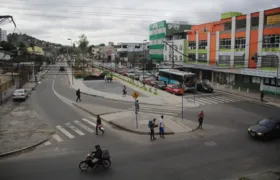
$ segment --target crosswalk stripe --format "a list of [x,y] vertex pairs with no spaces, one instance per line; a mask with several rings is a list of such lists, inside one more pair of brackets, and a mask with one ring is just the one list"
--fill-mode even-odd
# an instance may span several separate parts
[[94,132],[94,130],[81,123],[80,121],[76,120],[73,122],[75,123],[89,132],[92,133]]
[[201,102],[197,102],[197,99],[193,100],[195,99],[187,99],[187,101],[194,102],[196,102],[201,105],[205,105],[205,104]]
[[[178,112],[169,112],[163,111],[157,110],[159,111],[144,109],[145,110],[140,109],[140,113],[143,112],[151,113],[156,114],[160,114],[171,115],[175,115],[179,114],[179,109]],[[130,108],[128,108],[128,110],[135,111],[134,109]]]
[[70,123],[69,122],[64,124],[67,126],[78,134],[82,136],[85,135],[85,134],[74,126]]
[[235,102],[235,100],[232,100],[225,97],[216,97],[214,98],[220,100],[218,101],[231,102]]
[[59,136],[56,134],[55,133],[52,137],[57,141],[60,142],[64,140]]
[[[140,111],[143,110],[156,110],[165,111],[163,112],[167,111],[172,112],[173,111],[174,112],[178,111],[178,108],[167,109],[159,107],[154,107],[146,108],[140,107]],[[135,110],[135,107],[134,107],[129,108]]]
[[66,130],[59,125],[55,127],[58,129],[65,135],[69,138],[72,139],[76,137],[74,136]]
[[48,141],[43,144],[46,146],[53,144],[52,143]]
[[244,99],[237,98],[231,97],[227,97],[227,99],[235,101],[244,101]]
[[[176,110],[178,109],[174,108],[174,105],[173,107],[163,106],[155,106],[157,105],[154,106],[140,105],[140,109],[155,109],[170,110]],[[132,106],[132,108],[135,108],[135,106]]]
[[217,102],[211,98],[201,98],[198,100],[202,100],[211,104],[218,104],[218,102]]
[[96,127],[96,124],[85,118],[82,118],[82,120],[95,127]]
[[204,98],[209,101],[216,102],[213,104],[223,103],[225,102],[218,100],[220,99],[216,99],[213,97],[206,97],[208,98]]
[[202,99],[197,98],[197,99],[194,100],[200,104],[204,105],[205,104],[213,104],[208,102],[202,100]]

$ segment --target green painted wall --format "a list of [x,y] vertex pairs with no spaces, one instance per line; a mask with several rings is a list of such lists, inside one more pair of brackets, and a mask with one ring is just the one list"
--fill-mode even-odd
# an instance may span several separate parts
[[[187,55],[188,44],[188,40],[184,40],[184,54]],[[188,61],[188,57],[186,56],[184,56],[184,62],[187,62]]]
[[221,14],[221,19],[224,19],[233,17],[242,15],[242,13],[238,12],[226,12]]
[[164,49],[164,45],[162,44],[154,44],[156,45],[151,45],[150,44],[149,49],[162,49],[163,50]]

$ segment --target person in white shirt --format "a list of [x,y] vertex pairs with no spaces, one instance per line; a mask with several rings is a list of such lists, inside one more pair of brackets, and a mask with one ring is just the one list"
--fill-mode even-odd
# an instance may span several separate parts
[[163,120],[164,116],[162,114],[159,125],[159,130],[160,138],[164,138],[164,121]]

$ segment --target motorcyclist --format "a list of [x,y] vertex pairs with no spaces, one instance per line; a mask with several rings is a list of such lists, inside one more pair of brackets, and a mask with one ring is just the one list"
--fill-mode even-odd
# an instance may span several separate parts
[[94,155],[92,158],[92,163],[94,163],[94,164],[98,162],[102,157],[102,153],[103,153],[101,149],[100,145],[95,145],[96,151],[91,152],[95,154]]

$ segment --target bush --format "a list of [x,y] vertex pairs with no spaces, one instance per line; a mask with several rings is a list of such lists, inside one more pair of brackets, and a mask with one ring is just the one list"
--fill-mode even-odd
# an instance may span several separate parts
[[76,71],[75,73],[74,71],[74,77],[78,79],[86,77],[88,74],[84,72],[80,71]]

